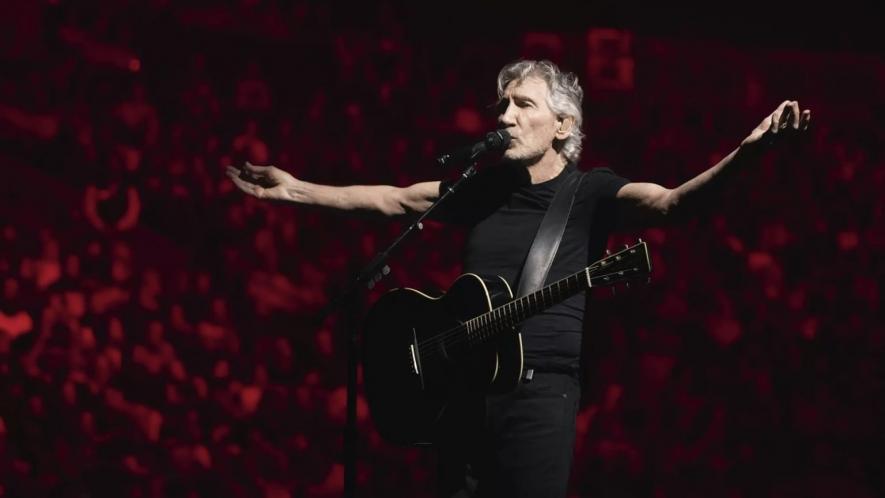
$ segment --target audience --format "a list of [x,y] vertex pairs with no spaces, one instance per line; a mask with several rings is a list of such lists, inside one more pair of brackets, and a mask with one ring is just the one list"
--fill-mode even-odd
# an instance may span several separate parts
[[[361,300],[354,318],[345,308],[322,321],[319,314],[358,269],[398,233],[400,225],[263,203],[235,192],[222,173],[226,163],[274,163],[309,181],[407,184],[441,176],[431,159],[448,147],[465,143],[492,126],[493,69],[527,49],[534,56],[581,53],[579,41],[535,33],[525,40],[471,39],[475,46],[458,58],[440,55],[451,40],[430,41],[401,23],[390,6],[361,10],[385,28],[383,35],[333,25],[328,8],[302,1],[238,1],[222,7],[181,7],[159,0],[131,12],[97,0],[81,11],[70,2],[51,2],[31,15],[46,36],[26,38],[34,45],[6,54],[23,70],[0,85],[0,156],[9,174],[0,195],[0,496],[225,497],[279,498],[340,496],[343,488],[341,441],[345,410],[346,335],[367,305],[392,286],[445,289],[459,273],[461,231],[430,222],[391,259],[392,276]],[[585,343],[585,388],[571,492],[576,496],[832,496],[873,497],[885,492],[881,430],[883,329],[881,293],[885,171],[877,146],[885,137],[866,96],[829,90],[839,83],[839,54],[799,54],[789,68],[815,61],[815,75],[789,84],[766,78],[766,68],[783,68],[784,60],[754,52],[754,68],[723,72],[748,63],[742,51],[652,39],[635,41],[636,89],[587,94],[585,168],[611,164],[623,176],[673,185],[729,151],[775,98],[798,98],[818,115],[812,139],[744,174],[714,214],[685,227],[617,235],[611,245],[649,240],[654,267],[651,285],[595,292]],[[387,445],[375,432],[362,395],[357,406],[360,435],[359,487],[370,496],[432,496],[434,468],[431,452]],[[885,65],[877,59],[856,73],[882,81]],[[698,70],[676,74],[667,65],[716,65],[709,77]]]

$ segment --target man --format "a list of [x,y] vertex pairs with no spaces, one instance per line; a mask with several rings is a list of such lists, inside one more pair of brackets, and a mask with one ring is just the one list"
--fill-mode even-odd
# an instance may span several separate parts
[[[475,408],[485,415],[440,445],[439,492],[441,496],[563,497],[567,490],[580,388],[577,377],[584,306],[583,296],[575,296],[524,322],[522,332],[527,377],[513,392],[486,396]],[[574,74],[563,72],[550,61],[519,61],[505,66],[498,75],[498,125],[513,137],[499,165],[482,169],[463,189],[441,206],[436,218],[470,227],[464,258],[464,272],[503,276],[515,290],[523,262],[542,218],[559,185],[575,169],[581,153],[582,91]],[[600,257],[610,232],[620,226],[642,227],[685,219],[704,208],[728,177],[754,162],[771,144],[807,130],[811,111],[801,111],[797,101],[784,101],[769,115],[723,160],[673,190],[653,183],[631,182],[602,167],[586,173],[580,184],[557,254],[547,279],[548,283],[580,270]],[[242,169],[228,167],[228,175],[241,190],[256,197],[322,206],[347,211],[369,211],[391,216],[415,214],[425,211],[447,186],[440,181],[418,183],[404,188],[389,186],[326,186],[307,183],[271,166],[247,165]]]

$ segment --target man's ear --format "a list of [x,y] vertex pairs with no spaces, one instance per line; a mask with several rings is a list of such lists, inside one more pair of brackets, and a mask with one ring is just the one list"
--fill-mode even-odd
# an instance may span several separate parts
[[570,116],[565,116],[557,120],[559,125],[556,132],[555,137],[560,140],[564,140],[569,137],[575,122],[574,117]]

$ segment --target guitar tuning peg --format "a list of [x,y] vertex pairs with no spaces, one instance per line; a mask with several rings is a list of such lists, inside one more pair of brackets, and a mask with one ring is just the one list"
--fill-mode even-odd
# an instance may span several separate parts
[[605,250],[606,255],[611,255],[611,251],[608,249]]
[[629,245],[628,244],[624,244],[624,249],[629,249]]
[[625,287],[628,288],[630,287],[630,282],[625,282]]
[[643,239],[642,238],[638,238],[638,244],[639,244],[643,243]]

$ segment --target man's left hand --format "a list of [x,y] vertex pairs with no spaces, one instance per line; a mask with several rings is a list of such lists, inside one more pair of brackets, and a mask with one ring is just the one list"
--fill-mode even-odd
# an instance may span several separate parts
[[801,110],[797,101],[785,100],[769,116],[765,117],[762,121],[742,142],[741,146],[760,146],[767,147],[783,141],[789,137],[797,136],[804,133],[808,128],[811,116],[811,110]]

